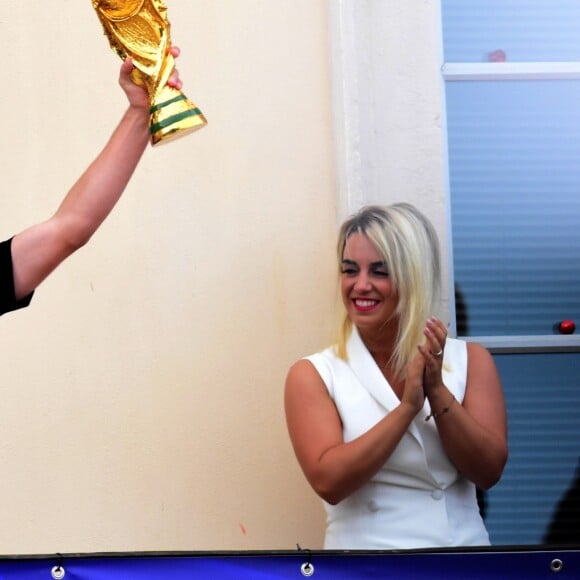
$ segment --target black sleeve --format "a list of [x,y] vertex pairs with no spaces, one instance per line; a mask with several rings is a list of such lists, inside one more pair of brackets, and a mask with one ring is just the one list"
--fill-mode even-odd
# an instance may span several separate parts
[[0,315],[12,311],[29,306],[33,293],[22,299],[17,301],[15,297],[14,281],[11,251],[11,245],[12,239],[0,243]]

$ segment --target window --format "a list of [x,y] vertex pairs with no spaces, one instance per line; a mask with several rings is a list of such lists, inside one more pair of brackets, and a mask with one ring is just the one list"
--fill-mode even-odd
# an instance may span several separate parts
[[470,0],[442,0],[450,197],[457,334],[474,338],[492,349],[504,386],[508,415],[510,457],[502,479],[484,498],[486,522],[493,544],[539,544],[554,538],[562,542],[567,529],[579,530],[578,509],[566,510],[563,526],[558,507],[579,490],[580,390],[578,379],[580,341],[578,335],[559,335],[559,322],[570,319],[580,325],[580,65],[580,2],[565,0]]
[[[448,138],[453,257],[458,335],[488,337],[488,346],[503,344],[578,346],[577,336],[561,338],[558,323],[570,319],[580,323],[580,188],[580,44],[572,39],[580,34],[580,3],[568,0],[524,2],[442,0]],[[513,337],[528,337],[519,341]]]

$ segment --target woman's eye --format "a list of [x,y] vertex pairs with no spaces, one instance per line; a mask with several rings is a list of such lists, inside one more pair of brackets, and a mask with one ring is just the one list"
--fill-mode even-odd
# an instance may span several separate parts
[[389,275],[387,271],[382,270],[378,270],[374,272],[375,274],[376,275],[382,277],[388,277]]
[[342,274],[347,275],[354,275],[356,274],[356,270],[352,268],[343,268],[342,270]]

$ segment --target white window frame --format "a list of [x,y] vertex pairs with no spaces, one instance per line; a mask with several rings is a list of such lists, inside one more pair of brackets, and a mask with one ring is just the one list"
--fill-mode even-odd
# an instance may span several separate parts
[[[574,80],[580,80],[580,62],[513,62],[511,63],[444,63],[442,67],[442,75],[445,82],[464,81]],[[485,336],[461,337],[466,340],[482,344],[493,352],[500,353],[512,353],[523,352],[530,353],[553,352],[569,352],[580,351],[580,336],[574,335],[523,335],[521,336]],[[451,310],[455,311],[454,298]]]

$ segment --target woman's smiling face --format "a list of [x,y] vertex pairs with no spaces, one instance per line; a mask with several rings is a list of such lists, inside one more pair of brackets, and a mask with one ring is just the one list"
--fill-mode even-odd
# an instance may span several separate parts
[[371,241],[365,234],[355,233],[348,237],[344,249],[341,266],[341,296],[349,317],[357,328],[382,328],[395,317],[398,301],[398,296],[393,284],[387,265]]

